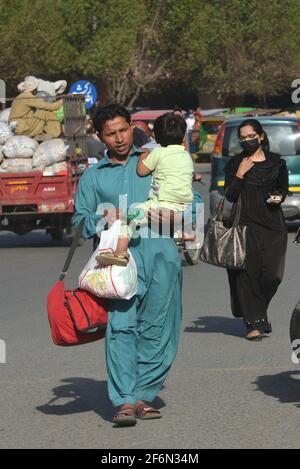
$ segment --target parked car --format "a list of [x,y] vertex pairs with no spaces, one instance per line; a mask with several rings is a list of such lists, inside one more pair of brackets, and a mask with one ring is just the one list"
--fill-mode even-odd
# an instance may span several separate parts
[[[296,220],[300,219],[300,119],[296,118],[279,116],[260,116],[256,118],[260,123],[268,136],[270,143],[270,150],[281,155],[286,160],[289,176],[289,185],[290,197],[287,197],[282,205],[284,216],[286,220]],[[210,195],[210,211],[213,215],[221,198],[224,194],[224,183],[225,181],[224,168],[230,158],[238,154],[242,151],[238,137],[238,127],[245,118],[233,118],[224,121],[219,131],[212,156]],[[228,201],[226,201],[223,214],[225,218],[229,216],[231,205]]]

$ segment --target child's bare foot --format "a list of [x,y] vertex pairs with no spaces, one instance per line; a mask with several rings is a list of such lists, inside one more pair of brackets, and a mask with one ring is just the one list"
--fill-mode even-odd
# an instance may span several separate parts
[[116,251],[112,253],[110,252],[105,252],[99,253],[96,257],[97,262],[101,265],[110,265],[127,266],[129,259],[129,253],[125,252],[116,252]]
[[194,241],[196,240],[196,236],[195,234],[187,233],[183,233],[182,239],[185,241]]
[[198,173],[195,173],[194,171],[193,176],[193,181],[198,181],[200,182],[202,178],[202,175]]

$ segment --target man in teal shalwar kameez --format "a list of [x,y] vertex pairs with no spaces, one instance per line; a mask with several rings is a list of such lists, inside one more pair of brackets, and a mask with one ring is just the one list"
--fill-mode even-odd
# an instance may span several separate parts
[[[113,420],[118,426],[135,425],[137,417],[144,419],[161,417],[160,412],[146,403],[153,401],[158,394],[165,380],[172,363],[175,358],[178,346],[182,311],[182,280],[181,263],[174,240],[168,238],[143,236],[131,241],[130,249],[137,265],[139,286],[137,295],[130,300],[111,300],[106,338],[106,359],[108,375],[108,392],[113,405],[120,408]],[[119,208],[119,196],[127,197],[127,206],[147,201],[152,176],[138,177],[136,169],[139,157],[143,151],[133,146],[129,114],[123,107],[111,105],[104,108],[100,108],[95,118],[95,126],[108,149],[106,156],[96,165],[87,170],[81,177],[76,196],[76,211],[74,219],[76,226],[84,216],[85,220],[83,235],[86,239],[94,236],[97,231],[97,224],[102,221],[103,215],[97,213],[100,204],[111,203],[114,207]],[[106,219],[112,220],[112,210],[108,210]]]

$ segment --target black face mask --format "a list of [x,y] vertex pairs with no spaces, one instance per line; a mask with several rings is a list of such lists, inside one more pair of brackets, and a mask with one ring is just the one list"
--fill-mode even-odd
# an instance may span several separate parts
[[241,146],[243,150],[246,155],[251,155],[255,153],[259,148],[260,146],[260,142],[257,137],[254,139],[240,142]]

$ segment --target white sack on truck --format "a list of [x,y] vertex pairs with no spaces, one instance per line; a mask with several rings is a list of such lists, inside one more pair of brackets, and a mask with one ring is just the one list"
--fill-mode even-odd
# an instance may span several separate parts
[[66,171],[67,169],[67,162],[65,161],[57,163],[56,163],[52,165],[48,166],[44,169],[43,174],[45,176],[53,176],[62,171]]
[[2,122],[8,124],[9,122],[9,117],[11,110],[11,108],[8,108],[4,110],[0,113],[0,122]]
[[46,141],[40,144],[33,156],[33,167],[41,169],[51,165],[65,160],[68,148],[63,139],[51,139],[53,140]]
[[8,124],[4,123],[5,122],[0,122],[0,145],[3,145],[9,138],[13,136],[13,133],[11,129]]
[[37,149],[39,144],[33,139],[29,137],[25,136],[13,136],[7,140],[3,148],[3,152],[6,158],[31,158]]
[[33,171],[32,166],[32,159],[24,158],[15,158],[13,159],[5,159],[0,166],[0,170],[3,174],[3,172],[7,173],[24,172],[29,172]]
[[36,79],[38,84],[37,88],[37,92],[43,92],[48,94],[49,96],[54,97],[64,92],[67,86],[67,81],[63,80],[59,80],[54,82],[48,81],[38,78],[31,76],[26,76],[24,81],[27,82],[27,81],[31,82]]

